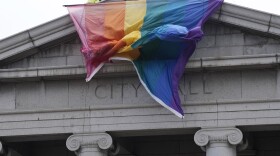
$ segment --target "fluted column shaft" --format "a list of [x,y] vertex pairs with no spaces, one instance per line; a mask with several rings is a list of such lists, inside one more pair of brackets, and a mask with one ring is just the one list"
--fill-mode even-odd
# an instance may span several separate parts
[[80,151],[75,153],[79,156],[107,156],[107,152],[106,150],[102,150],[97,147],[91,147],[93,146],[89,147],[84,146],[79,150]]
[[72,135],[67,139],[66,144],[67,148],[71,151],[73,151],[75,152],[77,156],[107,156],[107,152],[112,146],[113,142],[112,138],[109,134],[105,133],[93,133],[91,134],[76,134]]
[[236,146],[242,142],[243,136],[242,132],[239,129],[235,128],[213,128],[209,129],[202,129],[198,131],[195,135],[194,139],[196,144],[202,147],[206,152],[206,156],[236,156]]

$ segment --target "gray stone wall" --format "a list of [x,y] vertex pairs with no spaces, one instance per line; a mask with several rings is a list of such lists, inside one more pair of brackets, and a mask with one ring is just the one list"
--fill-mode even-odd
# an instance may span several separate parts
[[[148,104],[157,104],[149,95],[141,84],[136,76],[132,76],[128,77],[111,77],[96,78],[87,83],[83,79],[63,80],[47,80],[31,82],[21,82],[1,83],[0,88],[0,103],[1,109],[31,109],[54,108],[77,108],[98,105],[108,105],[112,104],[117,105],[122,105],[131,104],[135,105]],[[215,71],[202,73],[200,72],[187,72],[183,77],[180,83],[179,91],[182,103],[187,104],[194,102],[205,102],[210,101],[214,102],[218,100],[227,101],[229,100],[234,101],[242,100],[273,99],[280,98],[279,70],[271,69],[258,70],[232,71]]]
[[275,125],[279,124],[279,97],[280,93],[279,86],[279,71],[272,69],[260,69],[254,70],[198,72],[187,72],[181,81],[179,90],[185,115],[185,119],[180,119],[152,99],[140,83],[136,76],[126,77],[103,77],[95,78],[91,81],[87,83],[82,79],[44,80],[36,81],[6,82],[0,84],[0,102],[1,106],[0,115],[0,135],[7,136],[18,134],[24,135],[39,134],[66,133],[78,133],[92,131],[111,131],[134,130],[186,128],[192,129],[200,127],[266,125]]

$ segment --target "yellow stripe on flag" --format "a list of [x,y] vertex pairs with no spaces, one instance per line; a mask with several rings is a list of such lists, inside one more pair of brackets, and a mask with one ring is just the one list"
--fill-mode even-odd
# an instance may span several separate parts
[[128,52],[128,56],[129,55],[129,51],[133,50],[131,47],[132,44],[140,38],[141,38],[141,33],[140,31],[144,21],[144,18],[146,14],[146,0],[141,0],[139,1],[126,1],[125,17],[124,30],[125,37],[122,39],[126,44],[126,46],[118,51],[118,53]]

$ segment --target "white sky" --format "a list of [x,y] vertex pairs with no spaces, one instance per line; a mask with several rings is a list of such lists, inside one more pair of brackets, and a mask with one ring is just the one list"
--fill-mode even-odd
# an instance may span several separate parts
[[[0,40],[7,37],[17,33],[49,21],[56,18],[61,16],[67,14],[67,9],[62,5],[71,4],[75,4],[86,3],[88,0],[2,0],[0,7]],[[280,4],[280,0],[264,0],[266,1],[260,0],[225,0],[225,2],[232,3],[238,5],[245,6],[251,8],[280,15],[280,10],[279,8]]]

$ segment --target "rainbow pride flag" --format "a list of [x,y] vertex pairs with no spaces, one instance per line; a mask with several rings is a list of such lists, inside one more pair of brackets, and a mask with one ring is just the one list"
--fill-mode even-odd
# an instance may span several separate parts
[[185,65],[195,50],[197,42],[203,37],[202,26],[208,18],[223,2],[223,0],[139,0],[135,1],[126,1],[66,6],[74,23],[82,43],[82,47],[81,51],[85,59],[87,75],[86,81],[89,81],[105,63],[111,60],[126,60],[131,61],[135,68],[142,84],[151,96],[159,103],[168,109],[179,117],[183,118],[184,116],[178,92],[179,81],[185,69]]

